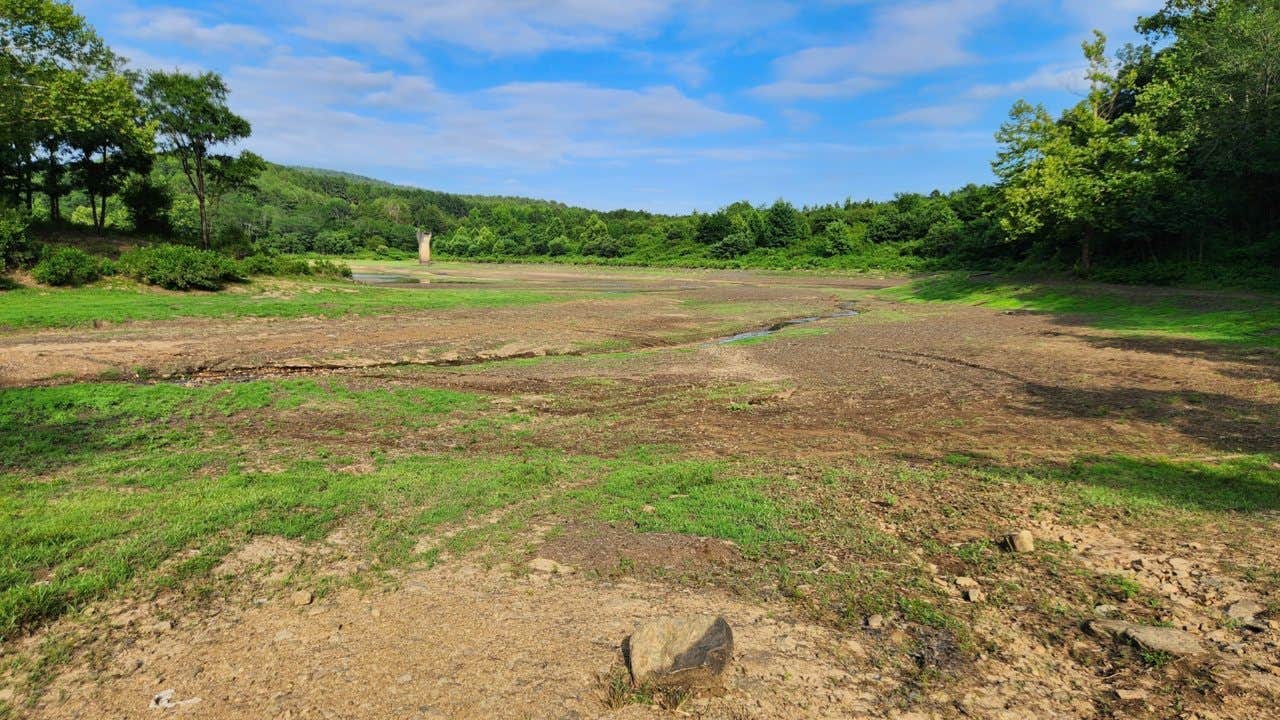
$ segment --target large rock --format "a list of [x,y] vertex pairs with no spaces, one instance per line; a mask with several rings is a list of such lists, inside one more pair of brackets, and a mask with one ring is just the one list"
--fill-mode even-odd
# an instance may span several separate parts
[[1034,552],[1035,548],[1035,538],[1032,532],[1027,530],[1023,530],[1009,535],[1006,539],[1008,546],[1014,551],[1018,553],[1027,553]]
[[1231,618],[1238,621],[1245,622],[1254,620],[1256,616],[1266,611],[1266,607],[1259,603],[1253,600],[1245,599],[1232,604],[1227,610],[1227,615]]
[[715,687],[721,685],[721,678],[732,657],[734,647],[732,630],[724,618],[705,615],[663,617],[646,622],[624,641],[623,650],[634,681],[637,685],[677,686],[689,689]]
[[1146,651],[1167,653],[1176,657],[1200,655],[1205,652],[1204,647],[1195,635],[1172,628],[1143,625],[1115,620],[1095,620],[1087,624],[1088,630],[1095,635],[1128,642]]

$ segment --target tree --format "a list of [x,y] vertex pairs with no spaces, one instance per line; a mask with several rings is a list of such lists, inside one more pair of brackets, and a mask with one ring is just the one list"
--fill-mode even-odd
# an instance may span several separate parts
[[65,142],[66,124],[78,116],[62,104],[67,98],[66,86],[81,85],[83,79],[114,73],[119,63],[93,29],[69,4],[52,0],[0,0],[0,171],[0,199],[31,207],[34,173],[38,170],[44,173],[43,189],[52,192],[50,208],[53,219],[58,217],[58,199],[66,192],[62,180],[61,156]]
[[762,244],[768,247],[783,247],[796,240],[805,239],[808,235],[808,225],[804,218],[794,206],[783,200],[778,200],[767,211],[765,219],[765,234]]
[[185,176],[196,198],[199,212],[201,242],[207,250],[210,246],[210,225],[207,204],[210,189],[208,179],[212,148],[248,138],[252,130],[249,122],[233,113],[227,105],[228,89],[220,75],[210,72],[194,75],[178,72],[154,72],[148,75],[142,91],[161,138],[161,148],[178,156]]
[[603,257],[617,257],[623,254],[623,249],[620,243],[612,236],[606,223],[597,215],[592,215],[583,229],[581,237],[581,254]]
[[106,223],[107,199],[118,192],[129,173],[149,173],[154,143],[154,127],[143,120],[143,111],[130,78],[119,74],[108,75],[64,84],[59,87],[56,101],[75,118],[65,123],[68,130],[68,144],[76,154],[73,166],[76,177],[89,196],[93,227],[100,235]]
[[1033,106],[1020,100],[996,136],[1002,147],[993,166],[1003,185],[1007,210],[1001,225],[1014,236],[1046,233],[1069,240],[1076,237],[1079,248],[1078,268],[1086,275],[1091,271],[1097,237],[1117,218],[1113,205],[1123,194],[1131,153],[1125,152],[1128,140],[1113,121],[1116,117],[1115,104],[1119,97],[1117,76],[1111,71],[1105,53],[1105,36],[1095,30],[1095,40],[1082,45],[1090,66],[1091,91],[1086,99],[1064,113],[1056,123],[1042,106]]

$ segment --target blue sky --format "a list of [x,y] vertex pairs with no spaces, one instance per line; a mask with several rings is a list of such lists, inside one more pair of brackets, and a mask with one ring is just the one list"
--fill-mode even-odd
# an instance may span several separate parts
[[344,170],[410,185],[456,192],[533,196],[601,209],[626,207],[666,212],[712,209],[737,200],[768,203],[781,196],[802,205],[954,187],[989,180],[994,132],[1019,96],[1058,109],[1077,100],[1082,84],[1079,45],[1095,27],[1107,32],[1116,48],[1133,38],[1133,20],[1162,6],[1162,0],[817,0],[794,2],[683,0],[279,0],[275,2],[84,0],[75,3],[116,50],[141,68],[217,69],[232,87],[231,105],[254,124],[254,137],[245,145],[272,161]]

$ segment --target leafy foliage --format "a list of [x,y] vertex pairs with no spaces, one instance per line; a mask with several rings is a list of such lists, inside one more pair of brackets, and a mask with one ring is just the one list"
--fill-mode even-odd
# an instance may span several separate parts
[[32,275],[38,282],[48,285],[77,287],[99,279],[103,274],[103,260],[74,247],[59,247],[50,250],[33,268]]
[[223,254],[179,245],[162,244],[155,246],[130,250],[121,255],[118,265],[121,273],[141,282],[173,290],[219,290],[227,283],[240,281],[244,278],[236,262]]

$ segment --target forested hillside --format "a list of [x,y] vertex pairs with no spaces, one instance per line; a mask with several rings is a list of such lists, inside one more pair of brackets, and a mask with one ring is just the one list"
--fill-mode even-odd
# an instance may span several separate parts
[[[515,198],[465,196],[401,187],[340,173],[275,166],[249,153],[217,156],[212,147],[234,147],[251,129],[224,108],[228,91],[217,76],[177,77],[164,73],[134,74],[63,3],[4,1],[4,32],[17,38],[20,52],[4,55],[6,86],[0,176],[11,226],[71,224],[215,247],[239,255],[257,252],[387,255],[414,249],[416,227],[436,233],[436,251],[445,257],[717,266],[874,268],[903,271],[940,267],[1006,267],[1073,272],[1103,279],[1275,282],[1280,264],[1280,6],[1272,0],[1170,0],[1163,11],[1137,21],[1145,42],[1111,54],[1101,34],[1084,46],[1091,90],[1079,103],[1058,114],[1020,101],[999,133],[994,184],[928,194],[900,194],[888,202],[858,201],[799,208],[782,199],[763,207],[746,202],[680,217],[626,210],[599,213],[555,203]],[[200,138],[174,123],[174,108],[197,101],[212,104],[213,134]],[[54,29],[23,33],[23,24]],[[207,171],[193,167],[203,155]]]

